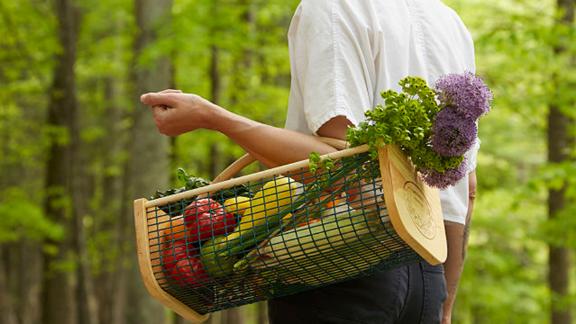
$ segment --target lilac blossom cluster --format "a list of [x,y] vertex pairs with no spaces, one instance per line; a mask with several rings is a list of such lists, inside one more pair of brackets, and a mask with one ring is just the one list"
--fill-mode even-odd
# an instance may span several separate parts
[[[432,135],[431,142],[433,150],[440,155],[446,157],[456,157],[463,156],[465,152],[471,148],[477,137],[477,121],[479,117],[489,112],[492,98],[492,93],[480,78],[469,72],[462,74],[449,74],[439,79],[435,86],[440,102],[441,109],[436,116],[432,128]],[[465,175],[465,161],[459,167],[442,172],[435,170],[426,170],[420,171],[427,183],[436,187],[443,188],[454,184]]]
[[432,140],[432,147],[439,155],[453,157],[463,155],[473,144],[477,136],[477,125],[474,119],[463,118],[456,110],[449,106],[440,111],[436,116],[432,129],[433,133]]
[[462,74],[449,74],[440,78],[435,85],[436,90],[439,94],[439,98],[442,104],[453,109],[454,111],[468,119],[472,120],[476,120],[481,116],[489,112],[492,98],[492,93],[485,84],[482,79],[470,72],[466,72]]

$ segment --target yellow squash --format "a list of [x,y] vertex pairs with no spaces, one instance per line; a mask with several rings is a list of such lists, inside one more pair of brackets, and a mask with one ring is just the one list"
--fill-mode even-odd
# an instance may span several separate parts
[[237,196],[239,197],[235,197],[227,199],[224,203],[224,207],[226,211],[226,212],[230,213],[243,214],[246,209],[250,207],[250,198],[242,196]]
[[228,240],[232,240],[237,238],[245,232],[257,227],[265,227],[267,218],[276,215],[283,209],[293,203],[302,190],[302,184],[299,183],[288,177],[279,176],[268,182],[261,188],[249,202],[248,206],[244,211],[240,222],[235,231],[228,235]]

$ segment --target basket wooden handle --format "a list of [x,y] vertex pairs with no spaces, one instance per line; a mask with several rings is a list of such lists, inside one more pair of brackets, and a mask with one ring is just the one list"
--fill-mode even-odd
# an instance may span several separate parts
[[[249,154],[245,154],[234,162],[219,174],[212,182],[213,183],[221,182],[230,179],[243,169],[257,160]],[[341,140],[332,138],[324,137],[319,137],[318,139],[323,142],[339,150],[345,149],[348,145],[346,141]]]

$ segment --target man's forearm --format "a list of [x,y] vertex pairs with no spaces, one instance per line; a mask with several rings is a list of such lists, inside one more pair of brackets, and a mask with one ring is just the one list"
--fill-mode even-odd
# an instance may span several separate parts
[[[270,167],[290,163],[308,158],[311,152],[325,154],[336,151],[333,147],[322,142],[317,137],[263,124],[235,114],[197,95],[183,93],[179,90],[167,89],[163,91],[147,93],[141,96],[141,101],[152,109],[154,119],[159,132],[168,136],[177,136],[198,129],[209,129],[219,131],[234,141],[261,162]],[[352,124],[343,116],[338,116],[329,120],[317,130],[318,135],[332,138],[345,139],[347,127]]]
[[464,241],[465,226],[461,224],[449,222],[445,222],[445,226],[448,244],[448,256],[446,261],[444,264],[447,292],[447,298],[444,303],[444,317],[450,317],[456,296],[458,286],[464,263],[464,256],[465,250]]
[[469,198],[467,216],[465,225],[452,222],[445,222],[445,226],[448,245],[448,256],[444,265],[447,290],[447,298],[445,302],[443,311],[444,317],[443,323],[447,324],[451,323],[451,317],[461,275],[463,270],[465,257],[467,248],[468,236],[473,210],[476,191],[476,177],[475,172],[469,173]]
[[215,116],[219,120],[215,125],[214,129],[222,133],[231,139],[260,161],[270,167],[272,167],[297,161],[307,159],[311,152],[317,152],[321,154],[326,154],[337,150],[328,145],[319,141],[317,137],[281,128],[274,127],[257,122],[232,113],[217,106]]

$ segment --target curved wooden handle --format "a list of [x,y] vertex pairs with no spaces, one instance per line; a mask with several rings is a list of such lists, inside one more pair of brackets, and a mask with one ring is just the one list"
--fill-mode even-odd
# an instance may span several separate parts
[[[243,169],[255,161],[257,160],[249,154],[245,154],[229,166],[217,176],[215,178],[212,182],[213,183],[221,182],[230,179]],[[319,137],[319,140],[339,150],[347,149],[348,143],[342,140],[331,138],[323,137]]]

